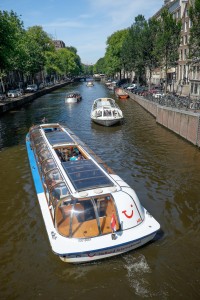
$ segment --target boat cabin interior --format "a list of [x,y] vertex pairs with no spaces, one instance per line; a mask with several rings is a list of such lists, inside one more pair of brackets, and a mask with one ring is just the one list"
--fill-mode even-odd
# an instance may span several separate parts
[[64,236],[74,238],[88,238],[106,234],[112,233],[111,222],[112,217],[114,218],[116,225],[116,232],[120,228],[113,198],[109,193],[105,195],[89,198],[75,199],[70,196],[65,200],[60,201],[57,207],[55,217],[55,225],[59,233]]

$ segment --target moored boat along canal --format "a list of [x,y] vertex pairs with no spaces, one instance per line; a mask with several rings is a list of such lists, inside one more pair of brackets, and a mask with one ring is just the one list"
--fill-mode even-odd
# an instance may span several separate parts
[[[0,173],[1,187],[0,234],[0,255],[1,278],[0,291],[1,299],[80,299],[140,299],[144,298],[161,299],[200,299],[200,271],[199,264],[200,242],[200,223],[199,219],[200,203],[200,150],[186,141],[156,123],[154,118],[130,98],[126,100],[117,99],[112,91],[108,90],[104,84],[97,82],[89,90],[83,82],[70,85],[39,98],[19,110],[11,111],[0,117],[0,159],[1,169]],[[135,190],[142,204],[155,218],[161,224],[161,230],[153,241],[141,248],[113,258],[82,265],[70,265],[59,260],[51,251],[33,183],[26,151],[25,138],[30,126],[41,122],[44,117],[50,122],[58,122],[66,125],[121,177]],[[93,123],[90,118],[91,109],[94,99],[100,97],[109,97],[114,98],[122,111],[124,116],[124,123],[111,127],[106,127]],[[65,103],[65,94],[71,90],[78,90],[82,96],[82,101],[73,104]]]

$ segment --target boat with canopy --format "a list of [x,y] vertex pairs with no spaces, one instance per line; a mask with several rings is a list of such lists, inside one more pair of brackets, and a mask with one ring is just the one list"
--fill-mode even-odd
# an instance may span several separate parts
[[46,229],[52,250],[63,262],[76,263],[83,263],[110,257],[121,254],[139,247],[147,243],[153,239],[160,227],[159,223],[150,214],[141,204],[134,190],[121,178],[117,175],[84,143],[68,128],[58,123],[52,123],[32,126],[29,131],[26,137],[26,144],[29,161],[37,196]]

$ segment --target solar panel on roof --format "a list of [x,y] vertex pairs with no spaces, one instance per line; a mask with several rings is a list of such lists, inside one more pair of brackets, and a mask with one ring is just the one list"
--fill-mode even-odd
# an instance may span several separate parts
[[65,132],[61,131],[54,131],[50,132],[46,132],[46,136],[51,145],[65,143],[74,143],[74,142],[70,136]]
[[109,186],[113,186],[113,183],[103,172],[92,160],[78,160],[76,161],[71,161],[63,162],[62,165],[67,174],[76,190],[80,191],[95,188]]

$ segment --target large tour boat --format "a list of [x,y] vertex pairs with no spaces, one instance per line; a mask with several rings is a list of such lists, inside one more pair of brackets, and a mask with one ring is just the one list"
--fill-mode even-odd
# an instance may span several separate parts
[[153,239],[160,226],[158,222],[153,218],[141,204],[134,190],[102,162],[87,145],[82,142],[70,129],[57,123],[36,125],[31,127],[26,137],[26,143],[29,160],[36,191],[42,214],[52,250],[63,262],[80,263],[89,262],[121,254],[141,246]]

